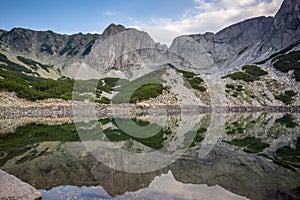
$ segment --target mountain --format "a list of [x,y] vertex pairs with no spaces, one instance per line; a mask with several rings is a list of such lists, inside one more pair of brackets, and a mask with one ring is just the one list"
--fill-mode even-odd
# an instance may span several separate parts
[[213,67],[217,67],[221,70],[228,68],[236,67],[261,61],[262,60],[293,43],[300,39],[300,0],[285,0],[275,17],[259,17],[246,20],[228,27],[214,34],[210,33],[182,36],[175,39],[172,44],[170,49],[178,54],[191,60],[194,66],[205,69]]
[[[298,99],[295,104],[300,101],[297,91],[299,87],[300,73],[299,61],[300,57],[300,0],[284,0],[275,17],[257,17],[234,24],[216,33],[210,33],[187,35],[180,36],[174,39],[170,47],[155,42],[148,33],[132,28],[126,28],[122,25],[111,24],[100,34],[85,34],[63,35],[48,31],[36,31],[19,28],[15,28],[9,31],[0,31],[0,78],[5,79],[6,70],[11,70],[10,79],[16,76],[15,72],[22,73],[18,75],[24,79],[24,75],[63,80],[70,78],[79,79],[102,79],[106,77],[121,78],[131,80],[141,77],[163,67],[168,67],[163,76],[172,74],[174,80],[177,76],[167,69],[177,70],[183,77],[187,78],[193,89],[198,90],[196,95],[203,99],[202,103],[207,104],[211,101],[219,98],[218,103],[227,101],[226,105],[268,105],[291,104],[294,98]],[[32,99],[53,96],[49,94],[36,95],[34,90]],[[22,81],[18,80],[16,85],[9,82],[9,88],[16,88]],[[64,91],[59,91],[60,85],[56,87],[58,92],[55,97],[64,94]],[[208,91],[213,92],[217,98],[209,98]],[[35,81],[30,79],[28,83],[36,85],[38,91],[40,90]],[[102,97],[111,99],[111,91]],[[170,96],[164,96],[163,101],[174,98]],[[163,77],[164,82],[170,82],[169,78]],[[70,90],[65,94],[70,97]],[[256,64],[260,66],[244,66]],[[8,88],[5,84],[2,88]],[[68,89],[71,88],[68,82]]]
[[[112,69],[127,69],[134,66],[138,68],[141,67],[141,62],[150,67],[153,62],[155,67],[168,62],[185,69],[198,71],[203,69],[208,70],[212,68],[216,68],[222,71],[226,69],[242,66],[242,65],[255,63],[263,60],[275,53],[300,39],[300,0],[285,0],[281,6],[275,17],[259,17],[246,20],[228,27],[216,33],[210,33],[180,36],[174,40],[169,48],[154,42],[152,38],[146,33],[132,28],[128,29],[121,25],[112,24],[107,27],[101,35],[97,34],[86,34],[62,35],[54,33],[51,31],[34,31],[26,29],[15,28],[7,32],[3,32],[0,36],[0,52],[7,54],[20,55],[35,60],[44,64],[52,65],[61,71],[66,75],[74,77],[80,67],[83,66],[93,74],[98,71],[97,77],[103,73],[107,73]],[[122,72],[116,75],[125,76]]]

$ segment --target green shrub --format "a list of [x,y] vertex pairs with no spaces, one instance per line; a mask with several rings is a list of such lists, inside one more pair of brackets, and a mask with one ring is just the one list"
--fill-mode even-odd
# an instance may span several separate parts
[[[134,80],[121,85],[120,87],[116,87],[115,90],[120,92],[114,96],[112,100],[113,103],[128,103],[128,100],[130,103],[134,103],[138,101],[145,100],[156,97],[161,94],[164,89],[162,85],[163,83],[161,78],[162,74],[164,74],[166,70],[166,68],[162,68],[160,69],[152,72]],[[143,84],[147,82],[152,84],[145,84],[147,85]],[[142,98],[144,94],[145,98]],[[136,88],[139,87],[138,89]]]
[[242,85],[238,85],[236,89],[237,91],[241,91],[244,90],[243,86]]
[[196,84],[200,84],[200,83],[204,82],[203,79],[202,79],[199,77],[195,77],[193,78],[188,82],[192,83],[191,82]]
[[243,66],[242,69],[247,73],[254,76],[263,76],[268,74],[269,73],[263,70],[259,67],[255,65],[245,65],[247,66]]
[[272,60],[272,62],[276,62],[274,63],[274,67],[282,72],[287,72],[292,69],[299,70],[300,70],[300,66],[299,62],[300,58],[300,51],[291,51],[293,52],[279,56]]
[[103,104],[109,104],[110,102],[110,100],[106,97],[101,97],[101,99],[100,100],[96,100],[96,102]]
[[294,128],[299,125],[294,121],[296,119],[290,114],[285,114],[283,117],[275,120],[275,123],[278,123],[286,127],[287,128]]
[[182,70],[176,69],[176,71],[182,74],[185,78],[190,79],[194,77],[195,75],[196,77],[196,74],[192,72]]
[[226,84],[225,87],[229,89],[235,89],[235,88],[234,84]]
[[154,98],[162,94],[164,87],[160,84],[151,83],[149,84],[144,85],[136,90],[135,90],[130,99],[130,103],[135,103],[139,101],[146,100],[151,99],[149,98]]
[[246,82],[254,82],[252,81],[258,80],[258,78],[254,76],[247,73],[241,72],[234,72],[236,73],[229,74],[226,76],[224,77],[228,78],[227,77],[232,79],[235,80],[242,80]]
[[276,162],[277,162],[282,165],[287,166],[293,166],[292,170],[293,169],[295,168],[293,167],[300,168],[300,156],[299,158],[300,152],[300,139],[298,136],[296,143],[295,148],[291,148],[290,146],[286,146],[279,148],[276,152]]
[[257,138],[251,137],[247,137],[243,139],[235,139],[230,142],[229,143],[236,146],[243,147],[244,147],[244,151],[248,153],[258,153],[262,151],[264,149],[270,145],[263,142],[260,141],[262,140]]
[[273,60],[271,61],[275,63],[273,64],[275,68],[276,69],[282,72],[286,72],[285,73],[291,70],[295,70],[295,73],[294,73],[296,81],[300,81],[299,75],[300,67],[300,61],[299,63],[300,57],[300,51],[293,51],[287,54],[281,55],[273,59]]
[[9,70],[19,72],[24,72],[30,74],[34,73],[29,69],[27,69],[27,68],[23,66],[10,61],[10,59],[9,61],[5,55],[0,53],[0,61],[7,64],[7,65],[0,64],[0,68],[8,69]]
[[289,105],[290,104],[293,102],[294,98],[293,97],[298,93],[293,91],[293,90],[289,90],[285,91],[286,92],[279,94],[281,95],[275,95],[275,99],[279,100],[285,104]]
[[17,59],[25,64],[29,65],[32,69],[37,70],[38,70],[39,65],[42,69],[43,69],[49,73],[49,68],[53,66],[51,66],[42,64],[30,59],[19,56],[17,56]]
[[201,92],[207,91],[205,90],[207,89],[203,86],[199,85],[195,83],[190,83],[190,84],[192,88],[197,90]]
[[[263,70],[259,67],[254,65],[247,65],[242,67],[242,69],[246,72],[235,72],[224,77],[222,78],[230,78],[234,80],[242,80],[246,82],[252,82],[256,80],[259,80],[260,76],[263,76],[268,74],[267,72]],[[240,87],[239,90],[242,90]]]

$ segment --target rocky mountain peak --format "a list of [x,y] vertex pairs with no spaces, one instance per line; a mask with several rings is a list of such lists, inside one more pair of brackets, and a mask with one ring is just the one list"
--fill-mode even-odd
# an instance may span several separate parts
[[277,28],[286,28],[294,30],[296,30],[299,28],[300,24],[300,0],[285,0],[282,4],[280,8],[275,17],[274,24],[276,27]]
[[122,25],[119,24],[117,25],[113,23],[109,25],[104,31],[102,35],[104,36],[102,37],[107,37],[115,35],[124,31],[126,31],[126,28]]
[[6,32],[5,30],[1,29],[0,30],[0,35]]

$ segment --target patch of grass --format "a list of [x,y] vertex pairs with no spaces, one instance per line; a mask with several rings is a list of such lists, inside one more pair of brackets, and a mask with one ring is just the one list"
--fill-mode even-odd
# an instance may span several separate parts
[[275,123],[278,123],[286,127],[287,128],[294,128],[298,126],[299,125],[295,122],[295,118],[290,114],[285,114],[283,117],[275,120]]
[[185,78],[186,78],[189,84],[192,88],[201,92],[205,92],[206,90],[205,86],[199,85],[205,81],[199,77],[196,77],[196,74],[192,72],[176,69],[177,72],[181,73],[184,77]]
[[32,70],[28,69],[27,68],[23,66],[10,61],[10,59],[9,61],[5,55],[0,53],[0,61],[4,63],[6,63],[6,65],[2,64],[0,64],[0,68],[6,69],[17,72],[23,72],[28,74],[32,74],[33,73]]
[[247,66],[243,66],[242,69],[243,70],[247,73],[254,76],[263,76],[268,74],[269,73],[263,70],[259,67],[255,65],[245,65]]
[[101,125],[109,124],[108,123],[112,120],[108,118],[104,118],[102,119],[97,120],[101,123]]
[[110,100],[106,97],[101,97],[101,99],[100,100],[96,100],[94,101],[102,104],[110,104]]
[[131,97],[129,102],[131,103],[135,103],[140,101],[147,100],[151,98],[154,98],[162,94],[164,89],[163,85],[154,83],[149,83],[151,84],[147,84],[140,87],[136,90],[134,92]]
[[18,97],[22,98],[26,98],[30,100],[35,100],[39,99],[52,98],[71,99],[73,90],[74,80],[55,80],[29,76],[19,72],[9,71],[5,71],[0,68],[0,76],[5,79],[0,79],[0,89],[10,91],[15,91]]
[[275,99],[279,100],[285,104],[287,105],[292,104],[293,100],[294,102],[294,96],[298,93],[293,91],[293,90],[288,90],[278,95],[275,95]]
[[176,69],[176,71],[180,73],[187,79],[191,79],[196,76],[196,74],[192,72],[182,70]]
[[53,67],[51,66],[42,64],[33,60],[26,58],[25,58],[21,56],[17,56],[17,59],[25,64],[26,64],[32,68],[32,69],[37,70],[38,70],[38,67],[40,67],[49,73],[49,68]]
[[[104,133],[109,140],[114,142],[121,141],[125,141],[131,139],[136,141],[149,147],[153,149],[159,149],[163,148],[163,143],[165,139],[166,141],[165,135],[169,135],[172,134],[170,130],[163,130],[162,128],[155,124],[151,124],[152,127],[147,129],[143,129],[146,131],[140,134],[143,136],[147,136],[148,135],[151,137],[134,137],[128,134],[122,130],[118,128],[117,124],[116,124],[113,119],[111,122],[117,126],[117,128],[111,128],[104,130]],[[128,127],[130,127],[132,121],[136,124],[140,125],[140,124],[144,125],[148,125],[148,122],[140,121],[142,120],[132,119],[119,119],[123,125],[125,125]],[[152,136],[152,134],[151,130],[160,130],[159,132]]]
[[0,152],[6,152],[7,156],[3,159],[0,159],[0,166],[4,164],[8,160],[13,157],[20,155],[24,153],[28,150],[28,146],[43,142],[49,141],[70,142],[77,142],[81,141],[76,131],[75,124],[71,123],[72,124],[52,125],[50,126],[46,125],[32,124],[20,127],[17,128],[14,134],[8,135],[0,138]]
[[300,62],[299,64],[300,56],[300,51],[291,51],[293,52],[279,56],[272,60],[272,62],[275,62],[274,65],[275,68],[282,72],[288,72],[288,71],[293,69],[298,70],[300,70]]
[[270,145],[268,144],[260,141],[262,140],[254,137],[247,137],[243,139],[235,139],[230,142],[229,143],[235,146],[244,147],[244,151],[248,153],[259,153],[267,147]]
[[291,50],[295,47],[299,45],[300,44],[300,40],[296,41],[296,42],[281,50],[273,54],[268,58],[264,60],[257,63],[255,64],[263,64],[267,61],[273,58],[277,57],[282,54],[284,54]]
[[235,85],[233,84],[226,84],[225,87],[229,89],[235,89]]
[[296,81],[300,81],[299,76],[300,64],[299,59],[300,61],[300,51],[293,51],[287,54],[281,55],[277,57],[272,60],[275,69],[285,73],[291,70],[295,70],[294,73]]
[[230,78],[234,80],[242,80],[246,82],[253,82],[257,80],[259,80],[260,76],[263,76],[268,74],[267,72],[263,70],[259,67],[254,65],[247,65],[242,67],[242,70],[246,71],[244,72],[235,72],[231,74],[229,74],[222,78]]
[[231,96],[236,97],[238,97],[240,94],[241,93],[237,91],[233,91],[233,94],[232,92]]
[[276,161],[280,163],[281,164],[290,166],[288,165],[290,165],[294,167],[299,168],[300,166],[300,139],[298,136],[296,144],[296,148],[292,149],[290,146],[286,146],[279,148],[276,152]]
[[[135,103],[138,101],[146,100],[152,98],[154,98],[162,94],[163,90],[165,89],[162,84],[163,84],[161,76],[166,70],[166,68],[162,68],[162,69],[154,71],[139,78],[115,88],[115,91],[119,91],[119,93],[114,96],[112,100],[113,103]],[[145,84],[145,83],[149,83],[150,84]]]
[[[198,129],[195,136],[194,137],[194,138],[190,146],[191,147],[197,146],[196,145],[196,144],[201,142],[203,141],[205,137],[204,138],[204,133],[207,132],[207,128],[202,127]],[[188,133],[187,133],[188,136],[190,134]],[[191,132],[189,133],[191,134],[193,133]]]
[[246,73],[244,72],[235,72],[231,74],[229,74],[226,76],[224,77],[226,78],[230,78],[234,80],[242,80],[246,82],[252,82],[256,80],[258,80],[257,77],[254,76]]

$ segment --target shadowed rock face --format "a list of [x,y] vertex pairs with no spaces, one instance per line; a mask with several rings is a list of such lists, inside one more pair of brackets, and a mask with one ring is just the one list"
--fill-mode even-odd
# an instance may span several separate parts
[[116,25],[112,23],[112,24],[109,25],[104,31],[102,35],[104,38],[115,35],[124,31],[126,31],[126,29],[123,25],[117,24],[119,25]]

